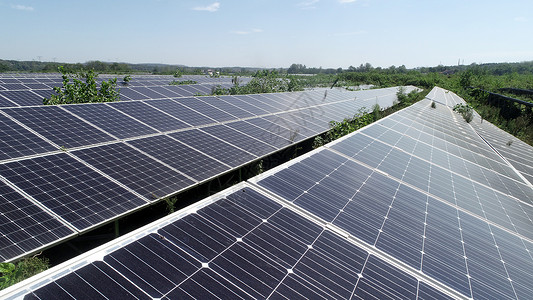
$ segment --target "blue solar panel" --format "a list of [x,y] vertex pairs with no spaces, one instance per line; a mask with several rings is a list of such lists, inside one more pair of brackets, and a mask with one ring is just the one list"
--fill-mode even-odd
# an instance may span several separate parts
[[217,121],[217,122],[221,122],[238,119],[236,117],[231,115],[223,111],[196,98],[181,98],[176,100],[181,104],[187,106],[187,107],[203,114]]
[[287,139],[273,133],[265,129],[263,129],[248,122],[244,121],[235,122],[224,124],[231,128],[246,134],[254,137],[276,148],[280,149],[288,146],[293,143]]
[[226,171],[230,170],[230,167],[208,156],[181,143],[174,139],[167,136],[156,136],[127,142],[131,145],[165,163],[186,175],[200,181],[216,176]]
[[89,105],[85,104],[83,105],[68,105],[63,108],[67,110],[102,129],[108,133],[116,137],[121,139],[150,134],[157,133],[157,131],[122,113],[105,104],[93,104]]
[[179,103],[173,100],[152,100],[145,103],[159,109],[171,115],[176,118],[193,126],[197,126],[215,123],[216,121]]
[[202,98],[197,98],[197,99],[215,107],[225,112],[230,114],[235,117],[240,119],[242,118],[246,118],[255,116],[255,115],[249,112],[231,104],[224,101],[223,101],[217,97],[200,97]]
[[180,191],[196,183],[182,174],[164,165],[123,143],[117,143],[71,152],[75,155],[123,184],[148,199],[153,200],[165,197]]
[[218,160],[223,162],[228,165],[235,167],[242,165],[254,160],[258,157],[233,146],[202,131],[196,129],[192,130],[184,131],[168,134],[171,137]]
[[0,114],[0,160],[8,159],[43,153],[51,151],[57,150],[54,146],[24,128],[7,117]]
[[150,88],[144,87],[133,87],[131,89],[146,96],[146,99],[156,99],[165,98],[166,96],[156,92]]
[[7,163],[0,165],[0,174],[5,178],[31,196],[37,201],[52,211],[79,230],[83,230],[115,218],[119,215],[132,211],[146,204],[147,202],[79,162],[65,153],[40,157]]
[[[122,100],[139,100],[148,99],[148,97],[139,93],[131,88],[127,87],[124,87],[120,89],[120,95]],[[126,99],[123,98],[125,95]]]
[[65,293],[80,296],[102,294],[112,297],[138,295],[141,291],[150,297],[167,299],[200,297],[259,298],[366,298],[371,297],[416,298],[419,286],[424,295],[441,295],[441,292],[351,243],[345,239],[304,218],[253,190],[253,188],[237,188],[225,196],[218,196],[215,202],[200,209],[194,213],[155,227],[157,231],[137,238],[121,247],[103,255],[103,261],[89,262],[80,268],[41,286],[36,285],[27,296],[44,298]]
[[57,106],[46,106],[44,107],[31,107],[7,109],[3,111],[51,141],[60,147],[65,147],[69,148],[99,143],[113,140],[112,137],[65,111]]
[[189,127],[189,125],[175,118],[144,103],[140,102],[117,102],[111,103],[109,105],[138,120],[154,128],[163,132],[168,131]]
[[264,156],[268,154],[276,151],[277,149],[259,140],[224,125],[216,125],[202,128],[201,130],[206,132],[225,141],[230,144],[246,151],[259,157]]
[[270,113],[266,110],[262,109],[259,107],[255,106],[251,103],[246,101],[243,96],[219,96],[218,98],[222,101],[226,102],[227,103],[238,107],[257,116],[258,116]]
[[20,106],[36,106],[43,105],[43,97],[34,93],[29,90],[22,90],[18,91],[0,91],[0,95],[10,100]]
[[33,252],[42,247],[56,242],[69,236],[74,234],[74,232],[50,214],[44,211],[39,207],[18,193],[1,181],[0,182],[0,233],[0,260],[4,261]]

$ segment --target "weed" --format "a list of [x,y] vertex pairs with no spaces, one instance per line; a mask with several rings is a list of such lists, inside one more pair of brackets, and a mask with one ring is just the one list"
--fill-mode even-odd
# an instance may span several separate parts
[[49,267],[49,260],[46,258],[39,258],[37,253],[35,256],[23,259],[16,264],[12,263],[0,263],[0,289],[6,288],[21,281],[39,273],[48,269]]
[[436,108],[436,104],[434,100],[431,104],[431,108],[435,108],[434,109]]
[[167,197],[163,199],[166,202],[167,206],[168,215],[169,214],[171,214],[175,212],[175,205],[178,199],[176,198],[178,197]]
[[455,111],[461,114],[464,120],[468,123],[469,123],[472,121],[473,117],[473,108],[470,106],[466,104],[458,104],[453,107],[453,111]]

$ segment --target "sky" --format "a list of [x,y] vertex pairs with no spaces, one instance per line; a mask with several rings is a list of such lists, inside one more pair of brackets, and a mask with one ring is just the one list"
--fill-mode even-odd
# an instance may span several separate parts
[[309,67],[342,68],[368,63],[376,67],[405,66],[409,68],[428,66],[499,62],[533,61],[533,1],[529,0],[317,0],[249,0],[245,1],[215,0],[127,0],[104,1],[40,0],[0,0],[0,59],[68,62],[72,63],[96,60],[112,62],[182,64],[187,66],[288,68],[293,63],[303,64]]

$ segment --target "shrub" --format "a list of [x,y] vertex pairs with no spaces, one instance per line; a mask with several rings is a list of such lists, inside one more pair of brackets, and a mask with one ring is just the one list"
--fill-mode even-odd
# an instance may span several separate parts
[[102,81],[99,89],[96,81],[98,74],[92,69],[88,71],[83,70],[76,73],[67,72],[62,65],[57,69],[62,73],[63,87],[54,87],[53,89],[55,93],[49,98],[43,98],[43,105],[75,104],[79,103],[113,102],[119,100],[119,92],[116,88],[117,77],[109,80],[110,81]]

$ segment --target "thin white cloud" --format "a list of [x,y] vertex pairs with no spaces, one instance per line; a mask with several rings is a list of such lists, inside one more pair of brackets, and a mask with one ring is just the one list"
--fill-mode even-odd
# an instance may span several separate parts
[[29,11],[33,11],[34,9],[34,8],[30,6],[20,5],[11,5],[11,8],[18,10]]
[[231,31],[230,33],[240,35],[247,35],[255,33],[260,33],[264,31],[261,29],[253,28],[255,29],[248,30],[244,31],[246,30]]
[[319,0],[307,0],[309,1],[304,1],[297,4],[297,5],[300,9],[307,10],[312,9],[316,9],[316,8],[315,4],[319,2]]
[[519,17],[515,17],[514,20],[515,22],[524,23],[528,21],[528,19],[527,18],[522,16],[517,16]]
[[356,0],[339,0],[339,3],[343,4],[346,3],[352,3],[358,1]]
[[193,10],[202,11],[215,12],[219,10],[220,6],[220,2],[214,2],[214,3],[207,6],[202,6],[194,7]]

